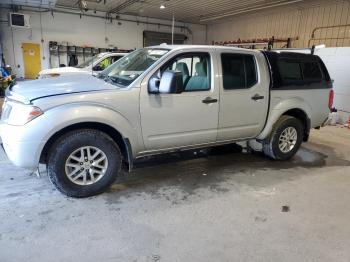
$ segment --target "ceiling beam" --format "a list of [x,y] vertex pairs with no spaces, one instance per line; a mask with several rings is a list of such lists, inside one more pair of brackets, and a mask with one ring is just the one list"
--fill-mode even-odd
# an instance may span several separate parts
[[141,0],[127,0],[123,2],[123,3],[108,11],[109,14],[114,13],[118,13],[124,9],[136,3],[141,2]]
[[268,4],[263,4],[254,6],[250,8],[236,9],[228,12],[224,12],[219,14],[214,14],[200,17],[200,22],[206,22],[220,19],[246,13],[263,10],[266,9],[288,5],[295,3],[303,2],[305,0],[287,0],[285,1],[280,1],[272,2]]

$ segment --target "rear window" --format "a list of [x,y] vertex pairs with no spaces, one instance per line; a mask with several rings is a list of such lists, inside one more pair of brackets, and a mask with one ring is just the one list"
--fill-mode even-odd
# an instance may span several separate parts
[[283,60],[279,60],[278,63],[279,70],[282,81],[285,82],[291,83],[294,81],[301,81],[302,79],[302,75],[301,70],[300,63],[293,61]]
[[283,59],[278,59],[277,64],[280,80],[282,86],[295,85],[303,85],[303,88],[306,88],[305,85],[311,83],[322,82],[324,79],[319,63],[315,61],[307,61],[292,59],[285,59],[281,58]]
[[271,83],[271,89],[293,90],[304,89],[328,89],[332,86],[328,83],[331,79],[327,69],[322,60],[316,55],[286,52],[262,51],[268,61],[271,70],[270,75],[272,80]]
[[306,80],[321,81],[323,77],[321,70],[318,63],[314,62],[305,62],[300,66],[302,66],[302,70],[304,79]]

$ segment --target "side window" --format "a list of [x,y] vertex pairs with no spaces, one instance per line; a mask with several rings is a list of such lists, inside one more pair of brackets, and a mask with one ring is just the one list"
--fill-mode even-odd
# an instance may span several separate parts
[[111,64],[117,61],[121,58],[123,57],[121,56],[114,56],[112,57],[111,58]]
[[210,90],[210,58],[209,54],[205,53],[196,53],[194,54],[187,54],[177,57],[165,66],[161,71],[169,70],[178,71],[182,73],[183,79],[184,91],[203,91]]
[[192,76],[197,74],[196,69],[196,65],[199,61],[200,63],[200,58],[198,57],[193,57],[193,59],[191,69],[191,74]]
[[249,88],[257,83],[257,74],[255,61],[254,56],[250,55],[236,54],[222,54],[221,57],[222,63],[223,83],[224,89],[230,90],[235,89]]
[[318,64],[319,63],[313,62],[303,62],[302,64],[302,68],[303,76],[306,81],[315,81],[317,82],[322,81],[323,77],[322,73]]
[[96,71],[101,71],[105,69],[110,65],[111,65],[111,57],[108,57],[99,62],[97,66],[96,67],[95,65],[96,69],[99,69]]
[[281,79],[283,84],[290,84],[299,83],[303,80],[302,76],[300,63],[292,60],[288,60],[282,59],[277,62],[277,64]]
[[255,60],[253,56],[245,56],[245,60],[246,78],[246,86],[249,87],[250,87],[257,83],[257,76]]

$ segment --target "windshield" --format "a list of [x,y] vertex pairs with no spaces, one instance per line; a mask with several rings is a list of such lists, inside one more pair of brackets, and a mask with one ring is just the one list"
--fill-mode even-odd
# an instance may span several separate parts
[[145,48],[137,50],[122,58],[100,73],[99,78],[103,78],[108,81],[123,87],[130,85],[134,80],[144,72],[153,64],[168,52],[170,51],[166,49],[153,49]]
[[97,77],[102,79],[106,78],[109,73],[113,70],[114,70],[117,65],[117,64],[120,60],[120,59],[118,60],[108,67],[102,71],[98,73]]
[[100,55],[96,55],[92,57],[85,60],[85,62],[83,62],[80,64],[75,67],[77,68],[84,68],[89,66],[100,57],[98,56]]

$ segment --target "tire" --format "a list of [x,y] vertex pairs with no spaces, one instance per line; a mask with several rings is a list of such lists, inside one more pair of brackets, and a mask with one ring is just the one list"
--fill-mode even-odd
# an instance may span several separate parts
[[[300,147],[303,140],[303,132],[304,128],[300,120],[299,120],[294,117],[286,115],[283,115],[275,124],[272,130],[270,135],[267,139],[263,141],[263,151],[265,155],[273,159],[278,160],[288,160],[294,156]],[[295,144],[291,141],[295,139],[286,139],[285,134],[289,132],[293,134],[297,133],[296,134]],[[290,142],[283,142],[288,141]],[[283,149],[282,151],[281,146]]]
[[104,192],[115,180],[120,172],[122,159],[119,148],[115,142],[107,135],[101,131],[90,129],[82,129],[69,132],[58,139],[51,148],[49,152],[47,165],[48,175],[51,182],[60,192],[70,197],[80,198],[93,196]]

